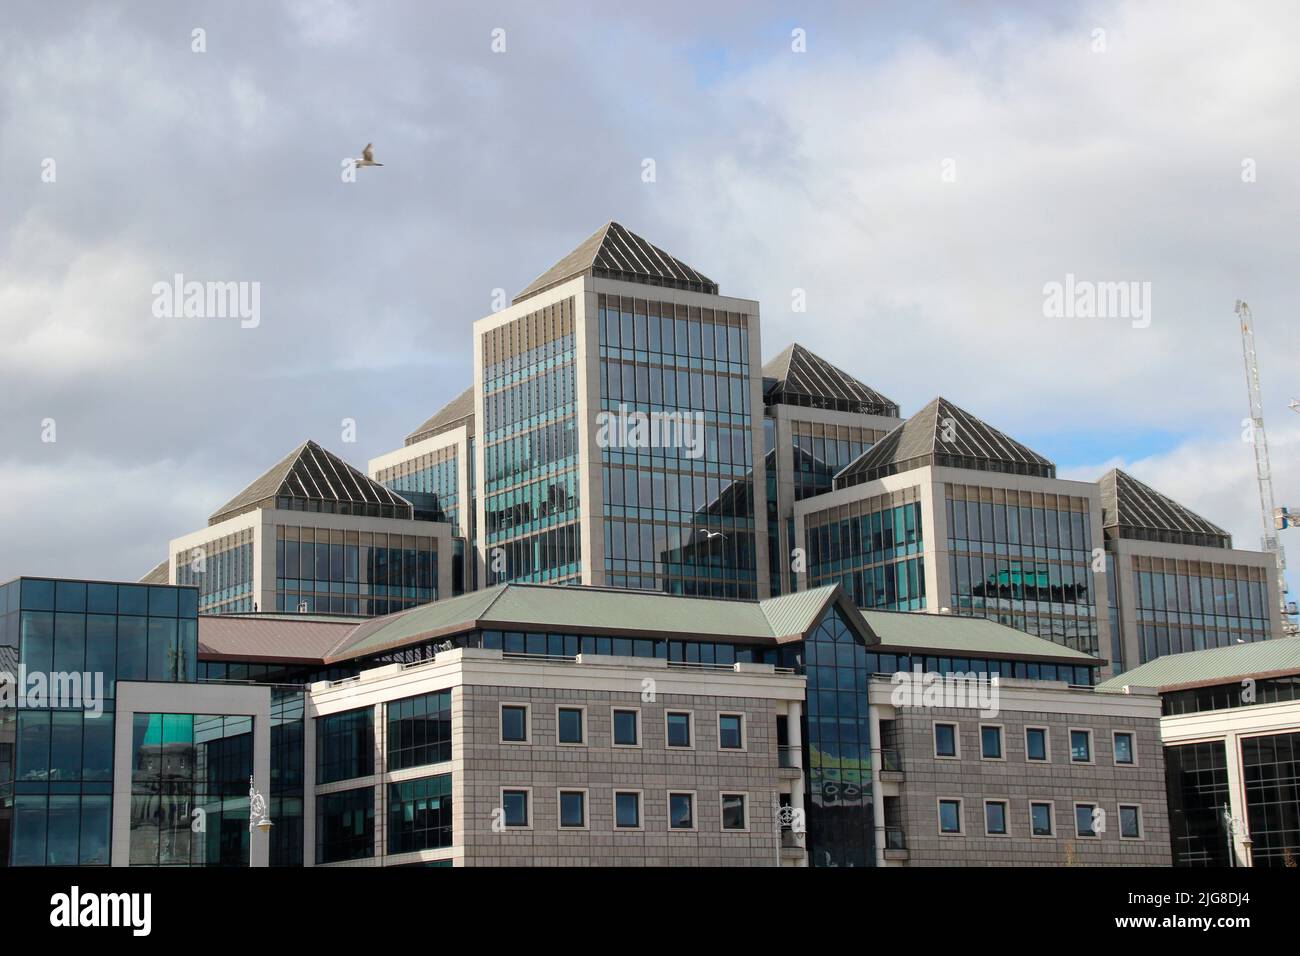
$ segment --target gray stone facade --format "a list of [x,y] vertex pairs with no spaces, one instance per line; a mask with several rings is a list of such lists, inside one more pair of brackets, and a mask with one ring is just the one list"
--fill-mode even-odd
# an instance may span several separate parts
[[[907,848],[906,866],[1027,865],[1170,865],[1171,858],[1158,699],[1138,700],[1057,685],[1021,687],[1004,686],[999,714],[985,719],[976,708],[891,708],[893,720],[882,725],[886,745],[898,750],[903,764],[902,780],[882,784],[883,800],[896,793],[888,823],[903,826]],[[1098,838],[1076,835],[1075,802],[1098,806],[1106,812],[1105,830]],[[956,723],[959,743],[957,759],[936,756],[935,723]],[[961,798],[962,834],[940,833],[939,800]],[[1008,835],[986,835],[984,801],[1006,801]],[[1026,760],[1026,727],[1047,727],[1049,761]],[[1031,835],[1030,802],[1052,803],[1053,836]],[[983,725],[1002,727],[1002,759],[984,759],[981,754],[981,729]],[[1133,733],[1137,762],[1131,766],[1114,762],[1113,732]],[[1140,806],[1140,839],[1120,838],[1120,804]],[[1091,763],[1071,761],[1070,729],[1091,731]],[[1144,703],[1148,714],[1137,713]]]

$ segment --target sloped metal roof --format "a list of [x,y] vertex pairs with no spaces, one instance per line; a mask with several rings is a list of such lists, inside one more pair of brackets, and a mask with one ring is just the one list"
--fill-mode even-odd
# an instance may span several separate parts
[[1100,660],[1087,654],[985,618],[959,615],[893,611],[865,610],[861,613],[871,630],[879,636],[882,649],[950,652],[964,656],[1006,657],[1014,659],[1057,660],[1068,663],[1100,665]]
[[436,412],[405,439],[405,444],[409,445],[452,429],[464,424],[468,426],[468,434],[474,435],[474,419],[475,409],[474,390],[472,385]]
[[531,283],[511,301],[517,303],[574,277],[587,274],[597,277],[669,287],[717,295],[718,285],[696,270],[614,221],[609,221],[576,248]]
[[772,381],[765,388],[765,400],[769,404],[787,404],[893,417],[900,415],[898,404],[799,344],[793,343],[764,365],[762,371],[763,379]]
[[1153,687],[1165,691],[1189,687],[1235,682],[1247,677],[1280,676],[1300,673],[1300,637],[1286,637],[1163,656],[1124,672],[1098,685],[1099,690],[1120,690],[1125,686]]
[[208,521],[211,525],[246,511],[264,501],[280,497],[339,502],[361,505],[372,504],[393,506],[406,511],[409,518],[414,509],[409,501],[368,477],[338,456],[309,440],[301,444],[214,513]]
[[835,488],[843,488],[925,465],[943,466],[1054,478],[1057,471],[1053,462],[942,397],[937,397],[893,430],[835,476]]
[[1135,536],[1134,531],[1165,532],[1177,535],[1199,536],[1217,540],[1217,547],[1231,548],[1231,537],[1225,530],[1121,470],[1113,469],[1100,478],[1099,484],[1104,528],[1115,529],[1121,538]]
[[169,583],[170,565],[170,558],[164,558],[161,562],[140,578],[137,583],[146,584],[158,584],[165,585]]
[[202,615],[198,618],[198,647],[200,656],[211,659],[248,660],[272,660],[283,662],[318,663],[357,628],[357,620],[335,620],[283,614],[274,616]]

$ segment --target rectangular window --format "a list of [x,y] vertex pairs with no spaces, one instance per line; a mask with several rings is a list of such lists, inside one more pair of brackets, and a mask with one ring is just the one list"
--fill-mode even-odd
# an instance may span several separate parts
[[615,825],[617,829],[641,829],[641,823],[640,792],[632,791],[624,791],[614,793],[615,811]]
[[746,809],[746,798],[744,794],[731,794],[723,793],[721,799],[722,830],[738,831],[748,829]]
[[401,700],[392,701],[387,704],[387,737],[388,771],[397,770],[451,760],[451,690],[445,690]]
[[1008,835],[1007,823],[1008,806],[1006,801],[994,800],[986,800],[984,805],[985,809],[985,815],[986,835]]
[[934,735],[935,757],[958,758],[958,725],[949,723],[935,723],[934,728]]
[[317,767],[316,782],[321,784],[374,774],[374,719],[373,708],[363,708],[316,718]]
[[1072,762],[1092,763],[1091,730],[1070,729],[1071,757]]
[[669,810],[669,824],[671,830],[691,830],[695,827],[693,811],[694,794],[683,792],[670,792],[668,796]]
[[560,790],[559,795],[559,827],[566,829],[581,829],[586,827],[586,790]]
[[1087,803],[1076,803],[1074,807],[1075,811],[1076,835],[1081,838],[1095,838],[1099,836],[1094,826],[1095,813],[1097,809],[1096,805]]
[[526,828],[530,826],[530,791],[526,789],[503,789],[502,794],[502,804],[504,823],[505,827]]
[[1136,753],[1133,732],[1115,732],[1113,736],[1114,744],[1114,762],[1118,765],[1136,765]]
[[527,705],[502,705],[500,710],[501,742],[529,742],[529,726],[528,713],[529,709]]
[[389,853],[410,852],[427,849],[448,847],[452,846],[452,819],[451,774],[442,775],[389,785]]
[[981,737],[981,759],[1003,759],[1002,735],[1003,731],[1002,726],[990,726],[986,725],[980,727]]
[[1053,837],[1053,804],[1046,802],[1031,802],[1030,806],[1031,822],[1031,832],[1034,837]]
[[667,734],[667,747],[691,748],[692,744],[692,735],[691,731],[692,715],[688,712],[667,712],[666,716]]
[[1036,727],[1027,727],[1026,732],[1026,760],[1031,761],[1039,761],[1044,762],[1048,760],[1048,728]]
[[939,833],[958,835],[962,833],[962,826],[961,799],[939,799],[938,804]]
[[322,795],[316,797],[316,864],[321,864],[374,857],[374,790],[371,786],[358,789]]
[[1142,839],[1141,816],[1141,808],[1137,805],[1119,804],[1120,824],[1120,836],[1124,839]]
[[719,749],[744,750],[743,715],[737,714],[719,714]]
[[559,743],[575,745],[584,743],[585,739],[584,723],[585,709],[577,707],[559,707],[557,713],[557,738]]
[[639,711],[632,709],[614,709],[612,714],[613,746],[621,746],[634,747],[639,746]]

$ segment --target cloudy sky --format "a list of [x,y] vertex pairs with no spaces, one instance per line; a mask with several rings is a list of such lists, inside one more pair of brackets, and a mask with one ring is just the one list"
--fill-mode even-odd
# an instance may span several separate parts
[[[168,539],[201,527],[210,512],[308,436],[364,467],[470,382],[471,322],[490,311],[494,288],[514,293],[607,220],[616,219],[718,281],[724,293],[761,300],[765,357],[795,338],[901,403],[907,415],[939,393],[1058,461],[1063,476],[1091,479],[1119,465],[1230,529],[1241,546],[1256,547],[1260,529],[1251,449],[1240,433],[1248,409],[1234,299],[1254,308],[1279,503],[1300,504],[1300,418],[1287,404],[1300,394],[1300,123],[1300,9],[1291,4],[1090,3],[1065,12],[1031,4],[819,4],[815,13],[763,2],[507,4],[288,2],[29,4],[7,11],[0,58],[0,580],[22,573],[135,579],[165,555]],[[191,279],[261,283],[261,322],[154,317],[152,285],[179,273]],[[1150,320],[1045,316],[1043,287],[1070,274],[1087,281],[1150,283]],[[371,140],[384,167],[342,183],[340,164]],[[342,419],[357,420],[356,444],[342,442]],[[794,290],[805,290],[807,312],[793,311]]]

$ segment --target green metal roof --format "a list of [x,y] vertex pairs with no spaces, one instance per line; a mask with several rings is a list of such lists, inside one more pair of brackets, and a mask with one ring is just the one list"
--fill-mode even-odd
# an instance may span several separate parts
[[947,651],[967,656],[1029,658],[1039,660],[1060,660],[1080,664],[1101,664],[1098,659],[1087,654],[1013,628],[989,619],[957,615],[865,610],[862,614],[871,630],[879,636],[881,644],[900,649]]
[[1273,639],[1163,656],[1127,671],[1098,685],[1100,690],[1118,690],[1126,686],[1141,686],[1167,690],[1193,686],[1232,682],[1242,678],[1266,675],[1300,674],[1300,637]]
[[654,592],[588,587],[566,587],[511,583],[425,605],[361,624],[330,656],[330,660],[349,659],[419,640],[474,628],[489,628],[539,631],[671,634],[694,638],[719,638],[744,643],[768,643],[802,634],[818,622],[822,611],[835,596],[835,585],[758,602],[679,596]]

